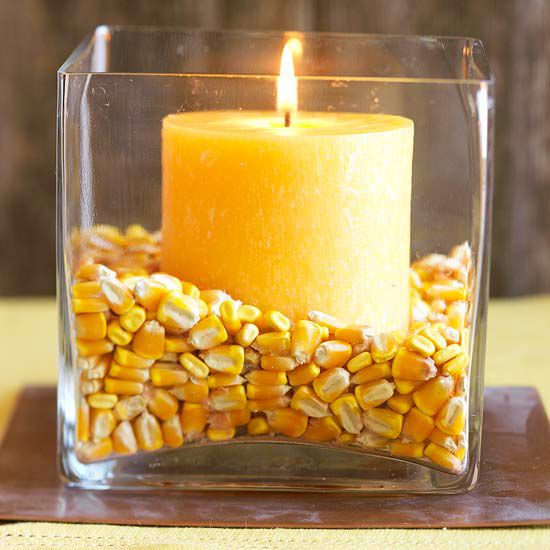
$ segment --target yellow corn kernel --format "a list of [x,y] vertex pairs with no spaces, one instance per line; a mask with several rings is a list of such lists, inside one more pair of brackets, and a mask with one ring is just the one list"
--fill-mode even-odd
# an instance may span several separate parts
[[330,414],[328,404],[320,399],[309,386],[300,386],[295,391],[290,402],[290,406],[291,408],[302,412],[308,416],[316,418],[321,418]]
[[445,469],[449,470],[454,473],[460,473],[462,470],[461,462],[451,453],[446,449],[434,443],[429,443],[424,451],[424,455],[430,459],[431,461]]
[[458,301],[452,303],[447,307],[446,314],[449,321],[449,325],[453,328],[460,330],[465,326],[467,311],[468,307],[466,301]]
[[220,429],[212,428],[208,428],[206,432],[207,438],[212,441],[222,441],[234,438],[236,432],[235,428],[231,427],[231,428]]
[[386,449],[390,442],[387,437],[383,437],[375,433],[371,433],[367,431],[363,431],[358,437],[357,435],[355,442],[363,447],[379,449]]
[[251,347],[263,355],[276,355],[274,356],[286,355],[290,354],[291,342],[290,332],[286,331],[281,332],[268,332],[258,336]]
[[92,380],[85,380],[81,381],[80,390],[81,395],[84,396],[99,392],[103,386],[103,381],[94,379]]
[[238,313],[240,321],[244,323],[257,323],[262,317],[262,313],[260,309],[254,306],[250,305],[241,305],[239,308]]
[[395,439],[400,436],[403,424],[403,416],[389,409],[379,409],[375,408],[364,411],[363,418],[365,427],[372,432],[387,439]]
[[198,379],[191,377],[188,382],[171,389],[170,392],[180,400],[192,403],[205,404],[208,397],[209,391],[208,382],[204,379]]
[[451,435],[445,433],[441,431],[436,427],[432,432],[428,438],[432,442],[446,449],[452,453],[456,453],[457,449],[457,444]]
[[163,296],[159,304],[157,312],[157,318],[159,322],[167,328],[174,331],[186,331],[190,329],[200,321],[200,309],[197,299],[175,290],[169,292]]
[[113,452],[113,444],[110,436],[94,442],[87,442],[78,449],[79,459],[84,462],[87,462],[101,459],[106,457]]
[[391,333],[382,333],[375,336],[372,341],[370,351],[374,362],[381,363],[390,360],[394,358],[398,350],[397,343]]
[[179,359],[179,357],[177,353],[171,352],[165,352],[162,356],[159,361],[164,362],[173,363],[177,363]]
[[368,367],[362,369],[357,372],[352,378],[351,382],[358,385],[362,384],[383,378],[388,378],[391,374],[391,368],[389,362],[382,363],[376,363]]
[[448,280],[445,282],[437,282],[425,284],[425,291],[427,296],[432,299],[441,299],[447,302],[452,302],[460,300],[465,300],[467,296],[467,290],[463,283],[453,280]]
[[86,298],[101,297],[102,295],[101,286],[99,281],[93,280],[95,281],[90,281],[75,283],[72,287],[72,298]]
[[145,358],[140,356],[128,349],[117,346],[114,353],[114,360],[119,364],[126,367],[137,368],[149,368],[154,364],[154,360]]
[[363,428],[363,422],[359,406],[353,394],[350,393],[343,395],[330,404],[330,408],[335,415],[346,432],[354,434],[359,434]]
[[308,319],[318,324],[327,328],[330,333],[334,333],[337,329],[342,328],[346,325],[343,322],[336,318],[320,311],[313,310],[308,313]]
[[431,417],[423,413],[418,408],[413,407],[405,416],[403,427],[401,434],[402,437],[413,442],[421,442],[428,438],[435,426],[434,421]]
[[396,393],[386,402],[389,408],[400,414],[406,414],[414,405],[413,395],[409,394],[401,395],[403,394]]
[[138,451],[137,442],[131,424],[127,421],[122,421],[113,432],[112,436],[113,448],[116,453],[123,454],[132,454]]
[[466,448],[463,446],[462,446],[458,448],[454,454],[455,457],[461,462],[463,462],[466,452]]
[[348,390],[350,383],[350,376],[348,371],[340,367],[336,367],[325,371],[313,380],[313,387],[317,395],[325,402],[330,403],[339,397]]
[[146,312],[144,308],[138,305],[134,305],[128,312],[120,316],[118,320],[122,328],[127,331],[131,333],[135,333],[143,324],[146,320]]
[[407,443],[394,441],[390,443],[390,453],[394,456],[398,456],[412,458],[422,458],[424,454],[424,443]]
[[208,415],[208,411],[202,404],[186,402],[184,402],[182,408],[180,415],[180,421],[182,428],[184,434],[191,438],[195,438],[203,432],[206,426]]
[[101,264],[95,263],[93,264],[82,265],[78,270],[75,276],[77,280],[83,280],[96,281],[100,279],[100,277],[107,277],[116,278],[116,272],[112,270]]
[[352,348],[350,344],[346,342],[337,340],[331,340],[321,343],[316,349],[313,357],[315,364],[325,369],[343,367],[350,359],[352,352]]
[[240,330],[236,333],[235,338],[236,343],[244,347],[247,347],[251,345],[259,335],[259,329],[255,324],[247,323],[242,326]]
[[247,404],[247,408],[252,412],[259,412],[266,411],[274,409],[283,408],[288,406],[290,402],[290,398],[286,395],[282,396],[268,399],[256,400],[248,400]]
[[360,353],[351,359],[347,364],[347,368],[350,373],[355,373],[373,364],[373,360],[371,355],[369,351],[365,351]]
[[442,324],[437,327],[437,331],[444,337],[448,345],[460,343],[460,332],[453,328]]
[[187,383],[189,376],[186,370],[172,363],[157,363],[150,371],[151,380],[154,386],[159,387],[167,387],[179,385]]
[[468,355],[465,353],[460,353],[459,355],[448,361],[442,365],[441,370],[444,373],[454,377],[458,377],[462,375],[465,371],[468,365]]
[[393,381],[395,383],[397,392],[404,395],[406,394],[410,394],[420,387],[426,382],[422,381],[418,381],[400,380],[394,378]]
[[111,310],[118,315],[126,313],[135,305],[135,301],[131,291],[120,281],[116,278],[102,277],[100,279],[101,290],[109,305]]
[[396,342],[397,346],[402,346],[405,342],[407,338],[407,334],[405,331],[401,330],[395,330],[391,332],[391,333],[394,338]]
[[82,357],[87,357],[99,355],[103,355],[111,352],[114,348],[113,343],[106,339],[100,340],[84,340],[77,338],[76,341],[78,354]]
[[106,375],[111,362],[110,356],[104,356],[94,356],[89,359],[83,358],[79,358],[79,368],[83,369],[81,372],[81,378],[89,380],[102,380]]
[[252,384],[269,386],[270,385],[283,385],[287,383],[287,374],[284,372],[259,370],[255,370],[250,372],[246,375],[246,379]]
[[210,389],[215,389],[220,387],[229,386],[239,385],[244,383],[245,379],[239,375],[222,373],[215,373],[207,377],[207,384]]
[[438,412],[448,399],[452,396],[454,388],[454,382],[451,376],[438,376],[425,384],[413,393],[413,397],[416,407],[426,415],[433,416]]
[[333,416],[327,416],[323,418],[314,418],[309,420],[307,428],[302,437],[307,440],[323,442],[331,441],[335,439],[341,434],[342,430]]
[[282,332],[289,331],[291,326],[290,320],[283,314],[275,310],[270,310],[265,312],[262,318],[262,321],[269,330],[277,332]]
[[205,378],[208,376],[209,372],[208,366],[200,359],[191,353],[187,352],[182,354],[179,358],[179,362],[183,368],[189,372],[193,376],[197,378]]
[[117,319],[112,319],[109,323],[107,327],[107,335],[109,339],[115,344],[120,346],[124,346],[129,344],[132,340],[133,334],[123,329]]
[[161,429],[163,438],[166,445],[173,448],[180,447],[184,442],[180,420],[176,414],[168,419],[164,420],[161,425]]
[[229,374],[240,374],[244,365],[244,350],[242,346],[238,345],[220,345],[204,351],[200,354],[201,357],[208,366],[212,370]]
[[411,324],[420,323],[424,323],[431,312],[430,305],[420,298],[416,296],[416,298],[411,299],[410,320]]
[[462,350],[459,344],[452,344],[447,347],[436,352],[433,357],[435,364],[439,366],[447,362],[461,354]]
[[134,395],[136,396],[125,397],[117,402],[114,408],[114,412],[116,419],[122,421],[127,420],[131,420],[144,411],[147,403],[145,399],[142,395]]
[[231,386],[218,388],[210,392],[209,401],[211,408],[217,411],[229,411],[240,410],[246,408],[246,404],[247,402],[245,388],[242,386]]
[[109,305],[104,297],[92,298],[72,298],[72,306],[74,314],[89,313],[93,313],[104,312],[109,311]]
[[394,379],[416,381],[428,380],[437,375],[437,369],[432,358],[427,358],[420,354],[401,347],[395,356],[392,363],[392,375]]
[[297,438],[303,435],[307,427],[308,421],[308,417],[301,412],[292,408],[280,408],[266,411],[267,422],[272,430],[276,432],[292,438]]
[[217,289],[206,289],[201,291],[200,292],[200,297],[205,303],[210,304],[216,302],[219,304],[226,300],[231,299],[231,297],[225,292],[221,290]]
[[268,434],[270,430],[268,422],[264,416],[256,416],[258,417],[251,418],[247,426],[247,431],[249,435],[264,435]]
[[260,367],[261,359],[261,355],[255,350],[249,347],[244,349],[244,366],[248,369],[257,369]]
[[111,393],[115,393],[121,395],[137,395],[143,393],[144,387],[142,383],[133,381],[116,379],[114,378],[106,377],[104,380],[104,387],[106,392]]
[[109,376],[112,378],[143,383],[149,380],[150,375],[149,373],[149,369],[141,369],[126,367],[120,365],[112,360],[109,372]]
[[161,448],[164,444],[161,427],[156,417],[147,411],[145,411],[134,420],[133,426],[139,448],[145,451],[153,451]]
[[431,341],[434,345],[437,351],[444,349],[448,345],[445,339],[435,328],[427,326],[423,329],[420,334]]
[[165,352],[170,353],[181,353],[190,352],[195,350],[194,346],[191,345],[186,338],[181,337],[165,336]]
[[372,342],[374,335],[374,330],[370,327],[366,325],[348,325],[344,327],[336,329],[334,334],[336,339],[347,342],[352,345]]
[[155,281],[163,285],[168,291],[175,290],[183,292],[182,282],[178,278],[165,273],[153,273],[150,277],[150,279]]
[[305,364],[299,366],[287,374],[289,383],[293,386],[298,386],[308,384],[314,380],[319,374],[321,370],[318,366],[313,363]]
[[82,398],[80,401],[80,405],[78,410],[77,425],[77,437],[79,441],[83,442],[87,442],[90,438],[89,428],[90,420],[90,408],[86,399]]
[[283,372],[291,371],[296,368],[296,361],[291,357],[271,356],[261,356],[261,368],[268,371]]
[[236,334],[241,328],[242,324],[239,315],[239,304],[232,300],[226,300],[220,304],[219,309],[219,313],[224,326],[228,333],[232,335]]
[[87,401],[90,406],[96,409],[111,409],[117,404],[118,398],[116,394],[108,392],[99,392],[87,396]]
[[216,412],[209,415],[208,420],[209,425],[211,428],[222,429],[247,425],[251,417],[251,412],[246,408],[244,409],[222,412]]
[[190,296],[195,299],[199,301],[201,293],[197,286],[189,282],[183,281],[181,281],[181,292],[182,292],[186,295]]
[[75,326],[77,339],[85,340],[100,340],[104,339],[107,333],[107,326],[105,314],[102,311],[97,313],[84,313],[75,316]]
[[136,301],[148,311],[151,312],[156,312],[162,300],[170,291],[161,283],[152,279],[144,279],[139,280],[135,285],[134,290]]
[[322,341],[322,334],[321,327],[315,323],[305,320],[299,320],[293,328],[291,339],[291,356],[295,359],[297,364],[300,365],[310,362],[313,354]]
[[132,347],[133,351],[142,357],[150,359],[160,359],[164,353],[165,328],[156,321],[152,320],[150,321],[146,321],[143,325],[135,334],[132,343]]
[[363,410],[371,409],[380,405],[387,401],[393,395],[394,389],[394,385],[384,379],[381,379],[356,386],[355,390],[355,394],[357,401]]
[[177,413],[179,406],[178,401],[174,395],[163,389],[155,389],[150,400],[149,400],[147,405],[150,412],[162,420],[167,420]]
[[356,435],[350,433],[344,432],[339,435],[339,436],[337,440],[338,443],[342,445],[351,445],[355,444],[356,440]]
[[460,397],[451,397],[439,412],[436,419],[436,425],[438,429],[445,433],[452,435],[457,435],[461,433],[465,424],[465,415],[466,405],[464,400]]
[[412,351],[417,352],[426,357],[430,357],[432,355],[436,352],[436,346],[431,340],[424,336],[417,334],[410,337],[406,342],[406,347]]
[[117,423],[112,410],[108,409],[99,409],[91,408],[90,413],[90,432],[93,440],[98,441],[107,437],[112,433],[115,428]]
[[201,350],[205,350],[216,346],[226,341],[228,337],[228,334],[224,325],[216,315],[209,315],[197,323],[189,332],[189,343],[195,348]]
[[455,388],[455,395],[461,397],[465,397],[467,392],[468,384],[468,379],[466,375],[462,374],[457,378]]
[[247,397],[251,399],[267,399],[284,395],[291,389],[291,386],[285,385],[265,385],[247,384]]

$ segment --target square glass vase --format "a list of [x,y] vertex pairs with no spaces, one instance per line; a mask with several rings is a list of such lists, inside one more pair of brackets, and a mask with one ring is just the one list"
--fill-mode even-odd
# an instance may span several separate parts
[[306,33],[220,32],[101,26],[83,41],[58,72],[57,201],[57,249],[59,328],[58,457],[60,475],[69,485],[97,489],[246,489],[383,493],[461,493],[473,487],[479,472],[492,187],[493,81],[481,41],[470,38]]

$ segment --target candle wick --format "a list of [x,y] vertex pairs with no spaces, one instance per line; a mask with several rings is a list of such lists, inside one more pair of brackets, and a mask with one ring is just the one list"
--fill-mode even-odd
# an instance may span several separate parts
[[290,127],[291,121],[291,115],[290,111],[286,111],[285,114],[284,119],[284,123],[285,127]]

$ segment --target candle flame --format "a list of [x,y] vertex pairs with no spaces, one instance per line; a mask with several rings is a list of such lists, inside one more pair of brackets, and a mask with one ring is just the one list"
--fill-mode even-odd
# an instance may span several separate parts
[[297,111],[298,102],[297,91],[297,81],[294,70],[293,54],[301,55],[302,51],[302,44],[297,38],[291,38],[286,43],[282,52],[280,70],[280,75],[277,80],[277,110],[285,114],[285,120],[290,118],[290,113]]

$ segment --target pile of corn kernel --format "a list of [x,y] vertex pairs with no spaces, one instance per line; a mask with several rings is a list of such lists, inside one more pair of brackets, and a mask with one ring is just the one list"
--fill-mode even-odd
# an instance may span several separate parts
[[471,259],[468,244],[457,246],[447,255],[431,254],[411,264],[411,320],[409,332],[375,334],[369,326],[351,325],[320,311],[311,311],[306,319],[292,323],[281,311],[264,311],[236,300],[220,289],[201,290],[191,283],[159,271],[160,236],[135,225],[122,232],[110,226],[98,226],[74,236],[76,262],[72,298],[80,391],[77,425],[77,456],[86,462],[111,456],[176,447],[192,442],[228,440],[235,437],[298,438],[311,442],[351,446],[390,456],[429,462],[455,474],[463,470],[466,451],[468,314],[471,280]]

